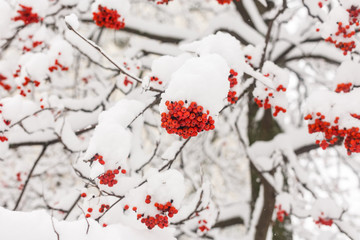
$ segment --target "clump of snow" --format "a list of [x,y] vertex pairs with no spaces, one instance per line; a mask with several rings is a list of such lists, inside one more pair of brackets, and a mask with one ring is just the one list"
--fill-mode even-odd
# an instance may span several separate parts
[[78,29],[80,24],[79,23],[77,16],[73,13],[72,14],[65,16],[65,22],[70,25],[73,29],[77,30]]
[[1,28],[0,35],[0,39],[2,39],[8,36],[10,28],[11,16],[11,8],[8,3],[4,0],[0,0],[0,30]]
[[342,212],[342,208],[338,207],[335,201],[331,199],[317,199],[313,205],[311,212],[312,217],[315,219],[317,219],[322,216],[323,217],[333,218],[338,219],[340,216]]
[[341,63],[336,72],[336,75],[334,79],[335,89],[337,84],[344,83],[352,83],[352,85],[360,85],[360,77],[359,79],[360,73],[360,64],[354,61],[345,61]]
[[360,7],[360,2],[357,0],[339,0],[339,1],[344,8],[347,9],[351,8],[352,6],[359,7]]
[[234,37],[227,33],[219,32],[208,36],[198,41],[187,44],[180,46],[180,49],[191,52],[195,52],[201,56],[204,56],[208,54],[218,54],[223,57],[226,61],[229,67],[233,69],[238,72],[239,76],[241,77],[243,73],[243,67],[245,63],[244,57],[240,42]]
[[[104,227],[94,220],[90,218],[86,221],[85,219],[69,222],[71,221],[58,221],[57,219],[53,218],[43,210],[39,211],[25,212],[20,212],[10,211],[0,207],[0,233],[3,239],[16,239],[41,240],[56,239],[57,237],[55,230],[59,235],[61,240],[97,240],[101,238],[109,240],[115,240],[120,238],[135,240],[175,240],[173,229],[163,229],[160,231],[149,231],[146,229],[138,229],[122,224],[114,224]],[[21,231],[10,230],[17,226]],[[89,226],[89,231],[86,230]]]
[[204,110],[209,110],[211,115],[215,116],[222,108],[224,104],[224,99],[226,99],[229,88],[228,73],[229,75],[229,68],[224,59],[220,56],[216,54],[208,54],[208,55],[192,58],[186,61],[183,66],[173,73],[168,87],[162,95],[162,99],[160,105],[160,112],[168,112],[164,102],[171,101],[187,100],[189,104],[194,101],[199,105],[203,106]]
[[152,70],[151,75],[159,78],[159,80],[163,83],[159,85],[161,85],[166,86],[169,81],[170,81],[172,74],[180,68],[186,61],[192,57],[190,53],[185,53],[175,57],[171,56],[163,56],[153,61],[151,68]]

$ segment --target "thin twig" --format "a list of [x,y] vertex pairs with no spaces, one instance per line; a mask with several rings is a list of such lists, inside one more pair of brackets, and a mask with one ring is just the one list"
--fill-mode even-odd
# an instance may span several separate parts
[[13,211],[17,210],[17,209],[25,191],[27,187],[31,177],[32,177],[33,172],[35,169],[40,160],[44,154],[46,150],[48,145],[44,145],[42,150],[38,157],[34,163],[25,182],[24,186],[17,200],[14,209],[13,207]]

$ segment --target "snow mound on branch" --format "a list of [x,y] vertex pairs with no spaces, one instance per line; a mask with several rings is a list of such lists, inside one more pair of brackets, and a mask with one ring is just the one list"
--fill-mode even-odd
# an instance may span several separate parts
[[192,58],[186,61],[183,66],[173,73],[168,87],[162,95],[162,100],[160,104],[160,112],[168,112],[164,102],[171,101],[187,100],[188,103],[195,102],[199,105],[203,106],[204,110],[209,110],[211,115],[217,115],[224,105],[224,99],[226,99],[229,88],[228,73],[229,75],[229,68],[224,59],[220,56],[216,54],[208,54],[208,55]]
[[65,18],[65,22],[70,25],[70,26],[76,30],[78,29],[80,24],[77,17],[74,13],[71,14],[66,16]]
[[359,75],[360,77],[360,64],[356,62],[352,61],[344,61],[346,62],[342,62],[340,66],[338,67],[334,81],[335,84],[344,83],[352,83],[352,85],[360,85],[360,80]]
[[[123,205],[127,204],[131,207],[136,206],[138,210],[138,213],[144,213],[145,215],[149,215],[154,216],[160,212],[154,207],[154,203],[164,204],[172,200],[172,205],[178,209],[179,209],[185,195],[185,191],[184,178],[182,174],[178,171],[173,169],[162,172],[159,172],[155,169],[149,169],[148,175],[147,182],[141,186],[137,188],[130,190],[128,194],[126,194]],[[146,204],[145,201],[147,195],[151,195],[151,204]],[[134,215],[130,217],[136,219],[136,213],[131,211],[130,211],[129,215]],[[171,218],[168,220],[171,221]]]
[[[351,114],[360,114],[358,101],[360,92],[360,88],[354,88],[351,92],[344,94],[340,94],[332,92],[325,90],[316,91],[309,96],[306,102],[305,114],[310,114],[319,112],[326,117],[322,120],[333,123],[337,117],[339,117],[338,124],[337,124],[341,129],[345,128],[350,129],[350,128],[359,126],[360,122],[357,118],[352,117]],[[310,121],[311,124],[315,119]]]
[[152,69],[152,75],[158,77],[160,82],[161,81],[162,81],[164,86],[165,85],[170,81],[172,74],[180,68],[187,60],[191,58],[191,54],[185,53],[175,57],[171,56],[163,56],[153,61],[151,69]]
[[[119,235],[122,239],[141,240],[145,239],[150,240],[176,240],[173,236],[174,232],[172,229],[152,230],[153,231],[136,229],[120,224],[109,225],[105,228],[94,220],[89,218],[87,221],[84,219],[70,222],[64,221],[59,221],[53,218],[44,211],[18,212],[10,211],[0,207],[0,233],[3,239],[9,240],[14,239],[41,240],[57,239],[56,231],[58,233],[61,240],[96,240],[100,239],[113,240],[119,239]],[[13,228],[21,229],[21,231],[14,231]],[[89,230],[87,233],[88,222],[89,224]]]
[[144,108],[144,104],[141,102],[134,100],[129,100],[125,99],[120,101],[115,105],[108,110],[101,113],[99,117],[99,123],[102,124],[115,123],[119,124],[123,127],[126,128],[131,122]]
[[0,30],[1,28],[0,35],[0,39],[5,38],[8,34],[9,28],[10,30],[11,14],[11,8],[7,2],[3,0],[0,0]]
[[237,71],[241,78],[243,70],[242,70],[245,63],[243,52],[241,47],[241,43],[234,37],[227,33],[217,32],[216,34],[210,35],[206,37],[201,40],[180,46],[180,50],[181,49],[185,51],[194,52],[200,55],[200,56],[204,56],[208,54],[212,54],[216,53],[223,57],[226,61],[230,68],[232,68]]
[[357,0],[339,0],[339,1],[344,8],[347,9],[351,8],[351,6],[355,6],[358,7],[360,6],[360,2]]
[[131,133],[119,124],[109,122],[105,124],[100,124],[96,127],[93,135],[90,141],[89,146],[85,155],[85,159],[89,159],[93,157],[97,153],[103,156],[105,162],[105,166],[108,168],[113,169],[125,162],[130,152],[131,146]]
[[340,217],[343,210],[339,207],[337,205],[334,200],[330,199],[317,199],[315,203],[313,205],[311,212],[311,214],[314,219],[316,219],[320,216],[337,219]]

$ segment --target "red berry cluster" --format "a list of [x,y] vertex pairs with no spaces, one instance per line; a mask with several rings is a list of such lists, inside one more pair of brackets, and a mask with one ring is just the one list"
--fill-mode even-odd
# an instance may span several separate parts
[[149,195],[147,195],[145,201],[146,204],[150,204],[151,202],[151,196]]
[[[198,132],[211,130],[215,128],[214,121],[210,115],[208,110],[207,113],[203,113],[203,107],[199,105],[195,102],[191,102],[191,104],[187,107],[185,106],[183,101],[182,100],[178,101],[166,101],[165,105],[169,111],[168,113],[163,112],[161,115],[161,120],[162,122],[161,127],[165,128],[170,135],[174,133],[186,139],[193,136],[197,136]],[[187,102],[185,100],[185,105]]]
[[[59,63],[58,59],[56,59],[54,65],[49,67],[50,68],[48,68],[50,72],[53,72],[55,70],[68,71],[69,69],[70,68],[66,67]],[[61,53],[58,54],[61,55]]]
[[360,120],[360,115],[354,113],[349,115],[351,115],[351,116],[359,120]]
[[245,62],[249,64],[252,68],[253,66],[253,64],[249,62],[252,60],[252,56],[250,55],[245,55]]
[[0,136],[0,141],[3,142],[8,141],[8,138],[5,136]]
[[283,222],[286,215],[287,216],[289,215],[286,211],[282,209],[281,204],[279,206],[275,206],[275,208],[279,209],[277,211],[277,219],[279,222]]
[[156,203],[154,205],[157,209],[157,210],[161,211],[162,214],[164,214],[168,213],[168,215],[171,219],[176,213],[177,215],[178,211],[173,205],[172,207],[172,202],[167,202],[166,204],[162,204]]
[[90,159],[91,162],[96,161],[98,160],[101,165],[104,165],[105,163],[104,159],[103,161],[103,156],[102,156],[97,153]]
[[206,220],[199,220],[198,223],[200,226],[197,228],[202,232],[203,232],[211,230],[206,226],[207,222]]
[[160,79],[158,77],[154,76],[153,75],[150,79],[150,81],[157,82],[158,82],[161,86],[163,82],[161,81],[157,81]]
[[142,218],[141,219],[141,222],[145,224],[148,228],[149,229],[151,229],[157,226],[160,228],[168,227],[169,222],[168,221],[168,217],[172,217],[179,212],[178,211],[175,207],[173,207],[171,202],[167,202],[167,203],[163,205],[164,204],[155,203],[154,205],[160,212],[160,214],[156,214],[155,217],[151,216],[144,217],[143,214],[138,214],[138,219]]
[[21,176],[21,172],[18,172],[16,175],[18,183],[19,182],[21,182],[22,181]]
[[345,93],[350,92],[352,85],[352,83],[342,83],[338,84],[336,89],[335,92],[338,93],[343,92]]
[[[319,8],[322,8],[323,6],[323,4],[320,0],[318,3]],[[324,0],[326,1],[328,0]]]
[[15,21],[23,21],[25,25],[27,25],[33,23],[37,23],[41,20],[42,22],[42,18],[39,17],[37,13],[33,13],[32,11],[32,7],[28,7],[21,4],[18,5],[23,9],[17,11],[18,14],[19,12],[19,16],[14,17],[12,20]]
[[98,26],[117,30],[121,29],[125,27],[125,24],[124,19],[119,19],[120,17],[119,12],[118,14],[117,10],[109,9],[107,7],[99,5],[98,8],[99,12],[93,12],[93,19]]
[[[360,133],[358,127],[353,127],[349,129],[344,128],[340,129],[338,125],[339,117],[335,117],[334,123],[335,125],[331,125],[331,123],[323,120],[326,117],[319,112],[316,113],[317,118],[315,119],[314,123],[308,125],[308,129],[310,134],[320,132],[324,133],[325,139],[316,141],[316,144],[319,144],[324,150],[330,145],[334,144],[341,138],[345,138],[344,144],[347,151],[348,155],[351,155],[351,153],[360,153]],[[314,119],[313,114],[309,114],[303,119],[310,120]]]
[[24,91],[26,90],[21,88],[24,87],[25,87],[30,83],[34,84],[35,87],[38,87],[40,84],[40,82],[36,80],[32,80],[28,77],[26,76],[24,77],[24,81],[21,85],[23,86],[17,86],[17,89],[20,90],[20,96],[21,94],[24,98],[25,97],[27,96],[26,92],[30,93],[32,91],[29,89],[26,91]]
[[132,84],[134,83],[130,80],[129,80],[127,76],[125,76],[124,81],[125,82],[123,82],[125,86],[129,86],[127,85]]
[[[24,46],[23,48],[23,52],[27,52],[31,51],[32,48],[35,48],[43,43],[43,41],[35,41],[32,43],[32,47],[28,47]],[[31,34],[29,37],[29,39],[31,35],[32,38],[32,36]]]
[[[171,0],[157,0],[156,3],[156,4],[160,5],[165,4],[167,5],[170,1],[173,1]],[[149,1],[153,1],[155,0],[151,0]]]
[[[259,98],[258,97],[254,98],[255,103],[259,106],[258,107],[266,109],[270,109],[272,106],[269,99],[274,97],[272,92],[267,89],[269,88],[264,88],[265,92],[269,91],[269,92],[266,97],[265,100],[263,100]],[[278,106],[274,106],[275,112],[274,110],[273,116],[275,117],[281,112],[286,113],[287,110],[285,108]],[[283,91],[284,93],[287,89],[280,84],[276,89],[277,92]],[[266,74],[265,77],[269,77],[270,75],[271,74]]]
[[19,77],[21,70],[21,65],[19,65],[18,68],[13,75],[14,79],[15,78]]
[[[335,47],[340,49],[342,50],[344,55],[347,55],[347,53],[352,51],[356,46],[355,41],[351,40],[353,41],[346,42],[334,40],[330,35],[329,37],[324,40],[327,42],[329,42],[335,45]],[[350,25],[343,26],[342,23],[343,22],[338,22],[338,30],[335,34],[336,36],[340,36],[341,35],[345,38],[350,38],[355,35],[355,31],[348,32]]]
[[227,100],[232,104],[236,103],[236,102],[238,99],[238,97],[236,97],[236,91],[231,90],[231,88],[232,88],[238,84],[237,78],[235,77],[239,74],[235,71],[236,70],[230,69],[230,73],[229,74],[228,79],[230,83],[230,89],[228,93]]
[[11,86],[3,82],[8,78],[4,76],[5,75],[0,74],[0,86],[4,88],[4,89],[8,91],[11,90]]
[[[331,219],[320,216],[319,216],[318,220],[315,220],[315,223],[320,226],[321,225],[332,226],[333,222],[333,220]],[[324,215],[323,211],[321,214],[322,215]]]
[[[169,222],[168,221],[168,217],[172,218],[174,215],[178,213],[178,211],[172,204],[172,199],[171,201],[166,203],[167,204],[161,204],[156,202],[154,205],[159,212],[160,213],[153,216],[146,216],[145,218],[144,214],[138,213],[137,216],[137,220],[139,220],[146,225],[148,229],[153,229],[156,225],[160,228],[168,227]],[[152,203],[151,202],[151,196],[147,194],[145,201],[148,204]],[[129,205],[125,205],[124,207],[124,211],[127,211],[130,207]],[[133,206],[132,209],[135,212],[137,212],[137,207]]]
[[360,12],[360,8],[359,8],[355,6],[351,6],[351,8],[347,10],[349,14],[350,20],[350,24],[356,24],[356,26],[359,26],[359,20]]
[[107,210],[111,207],[109,205],[105,204],[101,204],[101,207],[99,208],[99,212],[102,213],[106,210],[105,209]]
[[81,196],[83,198],[84,198],[88,195],[85,193],[81,193],[80,197]]
[[[223,5],[224,4],[229,4],[234,0],[217,0],[219,4]],[[237,0],[235,1],[239,1],[241,0]]]
[[[109,185],[107,186],[112,187],[117,184],[118,181],[115,179],[115,175],[119,174],[120,172],[121,167],[117,168],[119,169],[112,170],[108,170],[103,174],[98,177],[98,178],[100,181],[99,183],[103,185]],[[122,174],[126,174],[126,170],[124,169],[122,169],[121,172]]]

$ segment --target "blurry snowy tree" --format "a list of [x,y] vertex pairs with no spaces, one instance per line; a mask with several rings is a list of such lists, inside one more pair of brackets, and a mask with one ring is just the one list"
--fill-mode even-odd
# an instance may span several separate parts
[[62,239],[242,239],[360,239],[360,156],[360,108],[360,50],[359,46],[360,0],[85,0],[0,0],[0,206],[0,239]]

